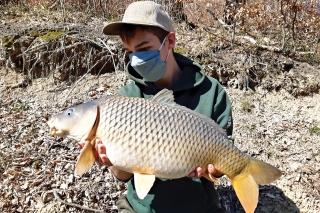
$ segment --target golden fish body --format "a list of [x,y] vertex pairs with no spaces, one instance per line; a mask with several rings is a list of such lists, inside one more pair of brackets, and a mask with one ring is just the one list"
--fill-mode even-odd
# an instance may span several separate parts
[[[135,186],[139,197],[143,199],[153,185],[155,177],[171,179],[185,177],[199,165],[205,171],[208,164],[213,164],[216,169],[229,177],[240,200],[246,212],[254,212],[258,201],[258,184],[268,184],[281,176],[281,172],[275,167],[246,155],[229,142],[224,130],[211,119],[175,103],[171,91],[164,89],[150,100],[115,96],[109,96],[99,100],[82,104],[70,109],[63,113],[59,114],[50,121],[51,133],[60,136],[66,135],[77,140],[84,139],[91,141],[84,147],[77,163],[75,173],[80,175],[89,170],[93,164],[94,160],[92,149],[94,138],[100,138],[106,147],[108,157],[114,166],[120,169],[134,174]],[[204,175],[207,179],[214,181],[215,177]]]
[[216,169],[231,177],[245,167],[248,161],[248,156],[244,155],[234,146],[229,142],[224,131],[215,123],[210,119],[186,108],[173,103],[174,106],[138,98],[130,98],[113,96],[106,100],[106,104],[100,104],[100,120],[96,135],[101,138],[107,149],[107,155],[112,163],[122,170],[134,173],[153,174],[157,177],[171,179],[184,177],[197,166],[205,166],[210,163],[214,164]]

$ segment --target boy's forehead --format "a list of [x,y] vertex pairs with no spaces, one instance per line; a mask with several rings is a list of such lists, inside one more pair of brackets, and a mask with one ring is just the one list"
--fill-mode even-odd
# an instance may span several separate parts
[[132,38],[126,41],[124,41],[122,40],[123,45],[125,48],[138,46],[139,45],[147,43],[151,43],[158,44],[155,42],[159,42],[158,38],[153,34],[145,30],[136,30],[136,31]]

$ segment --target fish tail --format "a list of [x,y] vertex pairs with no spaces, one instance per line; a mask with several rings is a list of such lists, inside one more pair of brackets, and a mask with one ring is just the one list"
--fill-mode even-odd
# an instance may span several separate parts
[[231,178],[230,179],[238,198],[244,209],[246,213],[253,213],[256,207],[258,202],[259,190],[259,184],[268,184],[274,181],[280,177],[282,173],[279,169],[259,160],[250,157],[248,165],[237,175]]

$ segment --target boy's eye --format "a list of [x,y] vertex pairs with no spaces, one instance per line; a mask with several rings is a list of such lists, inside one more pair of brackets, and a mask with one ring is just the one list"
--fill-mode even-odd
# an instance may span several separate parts
[[147,51],[149,49],[146,47],[142,48],[137,50],[138,51]]

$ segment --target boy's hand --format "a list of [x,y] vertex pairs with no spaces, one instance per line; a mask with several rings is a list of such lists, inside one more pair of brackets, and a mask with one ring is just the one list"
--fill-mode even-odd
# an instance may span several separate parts
[[[100,138],[95,140],[95,145],[92,150],[93,154],[94,154],[95,160],[98,164],[103,165],[112,166],[112,164],[106,154],[106,148],[103,144]],[[78,144],[80,149],[82,149],[84,147],[85,143],[85,141],[80,141]]]
[[[223,174],[217,171],[212,164],[208,164],[206,172],[209,174],[213,175],[214,177],[218,177],[217,178],[222,176]],[[189,172],[189,177],[201,178],[202,176],[202,171],[201,167],[196,167],[194,171],[190,173]]]

